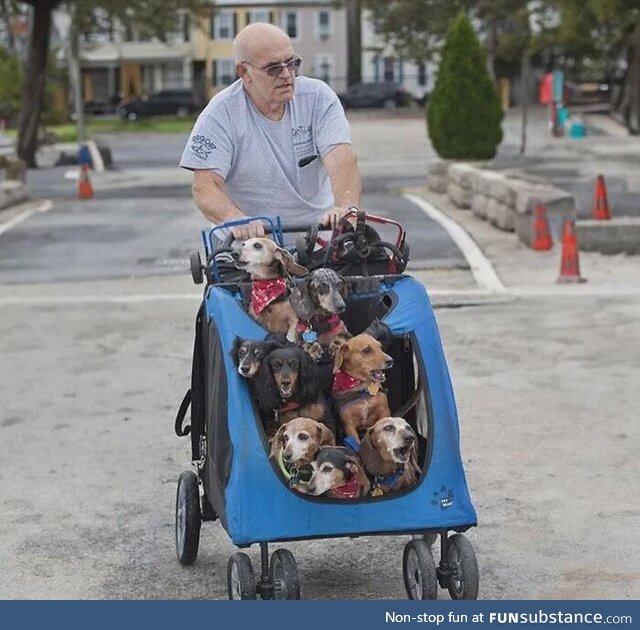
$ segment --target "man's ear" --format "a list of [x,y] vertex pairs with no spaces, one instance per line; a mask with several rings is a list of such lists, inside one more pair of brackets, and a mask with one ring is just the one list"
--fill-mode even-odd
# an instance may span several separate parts
[[239,77],[244,80],[249,79],[250,79],[250,76],[249,69],[245,64],[241,63],[237,63],[236,66],[236,72]]
[[333,371],[334,373],[338,372],[341,367],[344,360],[349,351],[349,347],[348,347],[347,343],[343,343],[336,352],[334,360],[334,366]]
[[308,270],[304,267],[298,264],[293,256],[289,252],[282,248],[276,246],[275,257],[282,265],[286,272],[299,276],[304,276],[308,274]]

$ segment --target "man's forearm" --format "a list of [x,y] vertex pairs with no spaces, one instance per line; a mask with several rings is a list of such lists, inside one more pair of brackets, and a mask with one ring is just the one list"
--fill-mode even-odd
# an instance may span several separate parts
[[200,181],[194,180],[192,191],[194,201],[196,205],[207,219],[213,223],[218,224],[231,220],[243,218],[245,215],[233,202],[226,193],[221,185],[212,180]]
[[357,163],[357,159],[350,146],[346,147],[340,147],[335,150],[337,152],[331,157],[339,157],[339,159],[330,164],[329,170],[336,206],[347,208],[351,206],[360,207],[362,188],[361,178]]

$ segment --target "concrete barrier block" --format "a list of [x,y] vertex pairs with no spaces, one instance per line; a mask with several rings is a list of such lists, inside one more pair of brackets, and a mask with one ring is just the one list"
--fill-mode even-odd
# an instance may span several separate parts
[[534,185],[525,183],[523,186],[518,186],[516,190],[516,198],[514,206],[517,213],[522,215],[533,213],[536,205],[543,204],[549,212],[564,214],[568,216],[575,212],[575,198],[567,192],[553,186],[543,185]]
[[430,162],[428,168],[428,175],[447,176],[448,170],[450,165],[450,161],[440,160],[435,160]]
[[454,183],[458,186],[465,189],[471,189],[473,185],[474,181],[473,177],[477,171],[477,167],[466,163],[452,163],[448,170],[448,175],[449,181]]
[[27,200],[29,196],[28,190],[24,182],[13,180],[5,180],[0,183],[0,209],[8,207]]
[[472,199],[471,208],[473,214],[483,219],[487,219],[487,213],[486,206],[489,198],[482,194],[475,192]]
[[624,253],[632,255],[640,255],[640,217],[618,217],[607,221],[587,220],[580,220],[576,222],[576,232],[580,250],[587,251],[595,251],[605,254],[615,254]]
[[450,180],[447,189],[447,194],[457,207],[462,208],[470,208],[473,196],[473,192],[471,190],[463,188]]
[[447,189],[448,181],[446,177],[441,175],[433,174],[429,174],[427,178],[427,187],[432,191],[438,193],[446,193]]
[[513,232],[515,229],[515,213],[511,207],[497,200],[489,198],[487,205],[487,217],[491,224],[504,231]]

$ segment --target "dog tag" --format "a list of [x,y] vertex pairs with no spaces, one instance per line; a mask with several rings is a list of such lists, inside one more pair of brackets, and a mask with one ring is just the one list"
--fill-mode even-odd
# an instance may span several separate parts
[[310,343],[316,342],[318,338],[318,334],[315,331],[311,330],[307,330],[303,333],[302,337],[305,342]]
[[378,497],[383,495],[384,493],[382,489],[378,486],[374,488],[373,488],[371,492],[371,496],[374,497]]
[[376,382],[371,382],[373,383],[370,383],[367,389],[369,394],[373,396],[377,395],[380,389],[380,384]]

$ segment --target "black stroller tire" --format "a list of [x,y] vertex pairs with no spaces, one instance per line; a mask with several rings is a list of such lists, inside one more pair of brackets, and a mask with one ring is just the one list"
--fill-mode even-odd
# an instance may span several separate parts
[[427,534],[415,535],[414,534],[413,539],[419,540],[423,540],[431,549],[437,540],[438,534],[432,533]]
[[478,599],[479,581],[479,570],[474,550],[468,539],[463,534],[456,534],[447,539],[446,556],[447,562],[454,571],[449,578],[447,586],[450,595],[453,600],[474,600]]
[[430,547],[424,540],[413,539],[406,544],[403,555],[403,574],[406,591],[409,599],[414,600],[436,600],[438,593],[438,582],[435,562],[432,555]]
[[176,551],[178,561],[183,565],[192,565],[198,554],[201,519],[201,514],[198,481],[196,474],[191,471],[183,471],[180,476],[178,482],[176,500],[176,514],[175,529]]
[[278,600],[300,600],[300,581],[296,563],[293,555],[288,549],[277,549],[272,553],[270,564],[270,578],[273,585],[273,599]]
[[190,256],[190,267],[192,278],[195,284],[202,284],[204,279],[203,272],[202,262],[199,251],[193,251]]
[[229,600],[256,600],[256,580],[250,558],[246,553],[240,552],[236,552],[229,558],[227,575],[228,591]]

